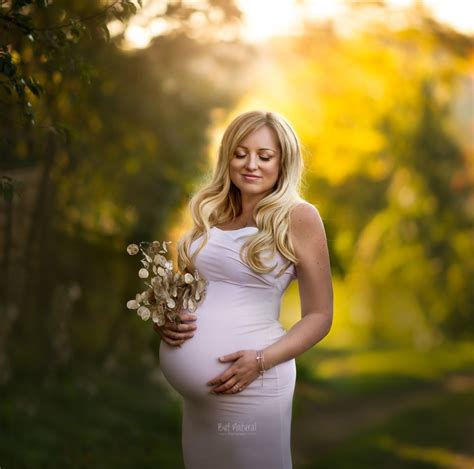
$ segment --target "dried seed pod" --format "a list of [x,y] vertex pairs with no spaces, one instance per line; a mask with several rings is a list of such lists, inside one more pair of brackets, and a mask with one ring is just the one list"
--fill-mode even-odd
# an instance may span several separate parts
[[150,255],[154,255],[158,253],[160,250],[160,243],[157,241],[153,241],[149,249],[150,251]]
[[146,306],[142,306],[137,310],[137,314],[145,321],[148,320],[151,314],[151,312]]
[[140,307],[140,304],[135,300],[129,300],[127,303],[127,308],[130,309],[136,309]]
[[163,267],[165,267],[167,260],[164,256],[160,254],[156,254],[154,257],[153,261],[155,265],[159,265]]
[[127,246],[127,251],[129,255],[135,255],[139,252],[139,248],[138,245],[132,243]]
[[138,274],[140,278],[147,278],[149,277],[149,273],[147,269],[143,268],[141,268]]
[[162,315],[158,314],[153,317],[153,322],[154,322],[159,326],[163,326],[165,323],[166,322],[164,317]]
[[153,241],[152,243],[142,242],[138,245],[129,245],[127,252],[134,253],[141,251],[144,256],[141,261],[143,268],[139,270],[139,277],[145,279],[151,277],[149,282],[144,282],[148,289],[136,295],[135,300],[130,300],[127,304],[128,309],[136,309],[138,314],[143,320],[147,320],[151,317],[154,322],[161,325],[165,323],[167,318],[177,324],[182,321],[178,311],[187,310],[194,312],[200,302],[204,297],[207,283],[200,276],[197,270],[191,273],[184,268],[174,272],[173,267],[173,261],[166,258],[164,254],[168,252],[167,245],[172,242],[161,242],[161,250],[159,241]]
[[147,254],[144,254],[144,256],[147,262],[148,261],[150,263],[152,262],[152,258]]

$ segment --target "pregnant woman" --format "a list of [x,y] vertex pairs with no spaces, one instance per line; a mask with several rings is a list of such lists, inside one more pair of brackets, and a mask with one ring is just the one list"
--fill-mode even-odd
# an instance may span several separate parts
[[[300,197],[300,186],[303,164],[298,138],[287,120],[275,112],[251,111],[236,117],[226,129],[221,141],[216,167],[210,181],[192,196],[189,207],[195,226],[178,241],[178,261],[181,268],[196,269],[208,281],[207,294],[192,316],[186,309],[181,312],[182,323],[177,326],[168,323],[155,329],[162,337],[159,354],[161,368],[166,379],[183,398],[182,445],[184,462],[187,469],[292,469],[291,444],[292,403],[296,377],[295,357],[306,351],[327,335],[332,325],[333,293],[328,250],[323,222],[316,208]],[[279,321],[281,297],[293,278],[298,280],[302,318],[286,333]]]

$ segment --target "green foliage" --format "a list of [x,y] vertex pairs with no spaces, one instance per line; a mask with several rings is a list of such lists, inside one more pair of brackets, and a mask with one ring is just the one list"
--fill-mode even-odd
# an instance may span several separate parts
[[470,391],[453,395],[440,396],[439,400],[434,402],[428,401],[418,408],[401,413],[380,425],[350,437],[335,449],[320,457],[313,464],[304,467],[319,469],[328,468],[346,469],[364,469],[368,467],[382,467],[388,469],[408,468],[413,469],[433,469],[441,467],[452,467],[467,468],[472,467],[473,459],[471,454],[472,442],[471,438],[472,424],[469,416],[474,412],[474,398]]
[[395,347],[371,348],[337,348],[317,347],[298,358],[299,368],[306,368],[306,379],[297,382],[292,432],[295,442],[293,455],[295,467],[314,468],[361,468],[373,467],[402,468],[470,467],[472,440],[471,436],[473,397],[473,361],[470,343],[448,342],[429,351]]
[[265,100],[289,117],[305,145],[307,196],[320,209],[326,228],[333,272],[340,283],[335,296],[335,323],[327,341],[353,343],[359,342],[410,344],[428,348],[446,338],[468,338],[474,333],[469,320],[473,313],[474,295],[470,279],[474,276],[473,239],[474,213],[472,209],[473,187],[472,168],[472,103],[472,37],[456,32],[430,18],[424,9],[418,6],[407,12],[408,24],[392,26],[390,22],[372,23],[344,38],[329,27],[308,27],[306,34],[296,38],[274,41],[276,61],[272,72],[280,78],[276,87],[266,82],[254,92],[259,100]]
[[47,384],[27,382],[20,380],[3,390],[0,406],[0,417],[3,423],[0,451],[3,464],[14,468],[31,467],[62,467],[75,468],[92,467],[129,468],[178,467],[182,466],[180,435],[180,412],[178,400],[162,384],[153,382],[149,376],[150,370],[138,368],[124,376],[118,376],[109,372],[81,374],[76,373],[49,380]]
[[6,176],[0,176],[0,193],[4,200],[9,203],[12,202],[15,195],[18,195],[18,188],[24,184],[20,181],[15,180],[10,177]]
[[[124,22],[136,13],[137,9],[133,2],[126,0],[116,0],[104,7],[96,6],[87,15],[82,13],[82,6],[77,7],[77,1],[72,8],[64,6],[59,2],[52,3],[45,0],[22,0],[13,2],[9,5],[3,2],[0,6],[0,24],[2,31],[0,38],[0,80],[2,76],[6,79],[0,82],[3,89],[20,108],[25,125],[35,125],[33,109],[27,93],[28,89],[35,97],[40,97],[43,92],[43,87],[35,76],[29,76],[29,73],[40,73],[41,69],[49,68],[61,71],[79,71],[87,81],[90,76],[87,65],[75,51],[76,46],[85,36],[98,40],[98,31],[102,31],[109,40],[107,24],[112,17]],[[37,60],[25,60],[25,53],[35,56]]]
[[[95,2],[15,2],[16,14],[2,12],[0,21],[16,39],[1,49],[0,100],[0,151],[2,169],[15,174],[0,178],[2,201],[12,215],[4,226],[5,239],[14,240],[11,256],[2,257],[1,271],[12,280],[5,286],[13,301],[0,305],[0,369],[0,381],[6,380],[9,394],[0,406],[2,420],[8,422],[8,434],[1,449],[14,462],[19,454],[29,467],[57,453],[60,466],[111,460],[111,466],[117,467],[113,435],[134,427],[136,447],[144,440],[153,448],[154,425],[159,419],[159,446],[150,460],[165,467],[176,465],[179,447],[167,454],[160,450],[177,439],[178,417],[160,408],[146,414],[156,389],[147,386],[142,407],[136,405],[143,381],[106,377],[95,399],[77,388],[93,389],[98,377],[82,382],[83,373],[113,365],[126,369],[157,352],[158,337],[124,307],[140,284],[124,250],[128,242],[168,236],[197,179],[208,171],[209,128],[224,117],[251,83],[260,100],[267,94],[282,101],[264,101],[290,118],[314,158],[307,158],[307,198],[316,201],[325,222],[336,281],[335,324],[326,340],[329,345],[347,344],[346,351],[315,348],[299,359],[300,382],[314,399],[305,411],[312,409],[315,401],[327,403],[330,411],[349,401],[355,411],[364,398],[371,406],[376,397],[388,408],[400,392],[433,384],[454,370],[463,372],[472,367],[468,346],[445,347],[443,339],[468,337],[472,304],[472,215],[472,182],[468,177],[472,157],[454,135],[453,101],[460,81],[466,77],[469,38],[443,32],[435,23],[423,22],[396,32],[384,28],[353,38],[339,38],[330,30],[287,41],[273,52],[280,70],[264,74],[265,89],[259,90],[247,76],[257,63],[248,61],[250,48],[210,37],[195,39],[187,20],[198,7],[183,7],[182,2],[170,2],[161,17],[182,26],[153,40],[147,49],[124,49],[122,34],[110,38],[107,21],[118,17]],[[421,415],[437,415],[434,408],[414,418],[408,417],[383,445],[364,439],[361,446],[365,468],[373,455],[381,468],[395,452],[387,449]],[[30,382],[34,370],[47,376],[70,369],[75,371],[71,382],[52,379],[35,397],[19,384],[23,377]],[[375,343],[415,344],[419,349],[363,351],[354,346]],[[208,3],[224,12],[222,26],[239,16],[231,3],[217,0]],[[61,442],[71,414],[80,423],[67,434],[86,445],[65,446]],[[442,405],[443,420],[454,426],[459,414]],[[13,195],[19,190],[15,177],[23,179],[21,209]],[[292,298],[292,323],[300,318],[296,300]],[[128,5],[118,16],[131,15],[135,11]],[[136,463],[142,455],[131,451],[130,456]],[[128,392],[134,403],[125,403]],[[124,414],[134,425],[125,425]]]
[[[109,41],[104,40],[104,31],[98,27],[103,20],[96,2],[71,1],[65,18],[65,2],[55,2],[44,9],[25,9],[36,28],[49,28],[66,23],[82,18],[90,31],[75,42],[70,35],[60,36],[65,42],[51,51],[18,35],[18,69],[28,77],[26,94],[33,104],[36,124],[24,126],[21,108],[14,103],[18,96],[5,94],[0,115],[0,144],[1,166],[10,179],[5,179],[5,195],[14,190],[14,178],[26,180],[22,191],[23,205],[11,204],[10,224],[4,224],[5,239],[14,240],[12,252],[2,258],[2,271],[11,282],[2,289],[10,293],[10,304],[0,297],[0,328],[6,330],[1,318],[9,318],[8,311],[12,310],[13,326],[8,322],[8,340],[0,343],[0,356],[4,350],[10,364],[0,376],[13,377],[16,370],[66,367],[71,361],[93,367],[110,355],[126,356],[146,347],[143,342],[145,331],[136,317],[124,317],[126,300],[137,287],[129,275],[136,269],[129,265],[124,248],[131,240],[150,239],[169,231],[178,218],[178,211],[188,196],[195,178],[207,171],[208,131],[216,109],[221,113],[230,108],[242,89],[235,86],[236,70],[246,58],[247,50],[237,42],[225,44],[210,35],[206,41],[193,39],[186,21],[199,5],[190,11],[175,7],[171,17],[161,14],[164,20],[174,21],[183,16],[182,27],[156,38],[147,49],[130,50],[122,47],[123,36],[117,35]],[[227,13],[221,18],[221,25],[227,21]],[[221,8],[231,12],[228,3]]]
[[[335,468],[345,469],[378,467],[389,468],[409,467],[416,469],[446,466],[466,467],[471,456],[473,398],[472,391],[472,374],[465,366],[472,358],[467,344],[450,343],[435,350],[434,355],[401,349],[377,349],[353,350],[318,348],[303,357],[307,370],[332,369],[331,361],[338,360],[334,373],[298,382],[295,395],[292,430],[293,438],[292,452],[294,467]],[[125,371],[114,371],[111,365],[91,373],[74,366],[59,375],[47,375],[45,379],[20,377],[3,388],[0,403],[0,418],[3,424],[0,445],[3,463],[15,467],[33,467],[37,466],[79,468],[88,466],[122,468],[182,467],[180,434],[181,408],[178,396],[160,382],[158,366],[152,357],[149,366],[136,366],[141,357],[135,355],[135,365],[128,364]],[[405,362],[412,379],[392,379],[391,363],[396,363],[398,373]],[[407,358],[409,352],[417,364],[418,374]],[[436,369],[436,374],[426,375],[423,366]],[[367,374],[367,367],[372,368],[372,374]],[[340,380],[345,370],[346,380]]]

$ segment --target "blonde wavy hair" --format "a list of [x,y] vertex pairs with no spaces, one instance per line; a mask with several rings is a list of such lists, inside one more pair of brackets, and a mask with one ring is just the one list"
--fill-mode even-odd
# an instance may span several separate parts
[[[247,237],[240,250],[240,257],[254,272],[261,274],[273,271],[278,264],[268,267],[262,261],[262,254],[270,249],[273,257],[276,249],[287,262],[276,276],[280,276],[292,263],[298,263],[290,237],[289,215],[293,207],[304,200],[300,195],[304,165],[299,139],[292,127],[283,116],[275,112],[256,110],[243,113],[232,120],[225,131],[219,147],[217,163],[211,177],[190,199],[188,207],[194,223],[193,228],[186,232],[177,242],[178,266],[182,272],[195,270],[194,259],[208,242],[211,226],[222,225],[232,220],[241,213],[241,192],[233,183],[230,177],[229,164],[239,143],[252,132],[266,125],[273,129],[278,137],[281,155],[278,181],[274,186],[272,192],[260,200],[254,208],[253,216],[259,231]],[[200,245],[190,257],[191,242],[204,235]]]

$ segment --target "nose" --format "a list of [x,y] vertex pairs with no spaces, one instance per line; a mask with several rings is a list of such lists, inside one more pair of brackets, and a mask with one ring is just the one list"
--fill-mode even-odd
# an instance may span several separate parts
[[258,158],[256,154],[249,153],[249,155],[246,159],[245,167],[250,171],[254,170],[258,168],[258,163],[257,165],[258,159],[256,158]]

